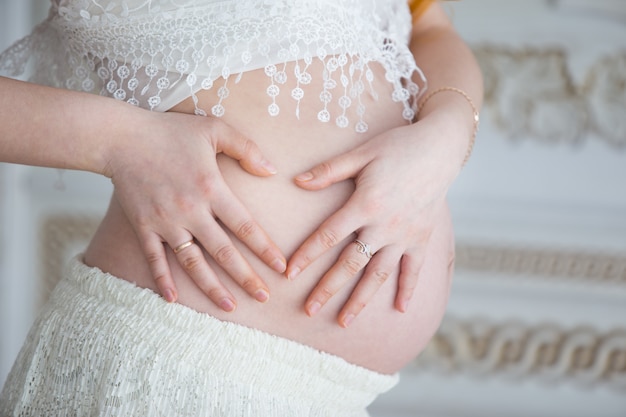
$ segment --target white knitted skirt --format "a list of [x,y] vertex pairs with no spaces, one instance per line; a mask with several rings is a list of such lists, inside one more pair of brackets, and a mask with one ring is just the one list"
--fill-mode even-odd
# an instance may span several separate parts
[[180,305],[167,303],[155,293],[87,266],[75,259],[70,264],[65,278],[58,284],[30,332],[0,395],[0,416],[105,416],[318,417],[367,417],[366,407],[381,393],[391,388],[397,381],[397,375],[382,375],[349,363],[340,358],[292,341],[239,325],[218,320]]

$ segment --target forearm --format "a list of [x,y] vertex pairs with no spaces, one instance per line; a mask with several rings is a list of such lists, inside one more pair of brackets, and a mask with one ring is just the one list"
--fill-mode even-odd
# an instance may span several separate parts
[[115,100],[89,94],[47,87],[0,77],[0,161],[29,165],[81,170],[104,173],[109,157],[108,153],[122,137],[128,137],[133,133],[128,130],[137,125],[137,117],[146,112]]
[[[464,160],[477,126],[472,105],[479,111],[483,97],[483,82],[481,72],[472,52],[463,40],[459,37],[445,13],[439,5],[434,5],[415,23],[410,46],[418,65],[427,77],[428,89],[421,98],[419,104],[421,109],[417,117],[421,120],[428,118],[460,129],[447,137],[454,142],[447,144],[448,153],[457,162]],[[443,87],[450,87],[466,92],[468,99],[456,91],[446,90],[429,97],[430,93],[439,90]]]

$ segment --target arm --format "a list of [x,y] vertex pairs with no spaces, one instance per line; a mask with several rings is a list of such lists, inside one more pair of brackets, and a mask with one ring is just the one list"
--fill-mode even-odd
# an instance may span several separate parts
[[[428,90],[422,98],[419,106],[420,110],[418,117],[421,122],[430,118],[447,118],[455,125],[466,126],[465,136],[460,133],[451,139],[462,143],[444,143],[452,151],[462,151],[454,155],[455,160],[450,162],[461,162],[455,166],[461,168],[473,146],[478,121],[474,119],[474,110],[481,108],[483,97],[483,84],[480,69],[470,49],[456,32],[449,19],[440,6],[432,6],[415,22],[411,38],[410,47],[417,63],[427,76]],[[465,93],[468,97],[451,90],[440,90],[451,86]]]
[[[268,288],[232,244],[214,217],[218,217],[265,262],[279,272],[284,272],[285,260],[280,251],[230,191],[222,179],[216,161],[216,154],[222,152],[237,160],[249,173],[260,176],[270,176],[275,170],[264,158],[256,145],[219,120],[182,114],[150,112],[109,98],[41,86],[0,77],[0,161],[39,166],[90,171],[110,177],[115,187],[114,195],[120,201],[140,240],[158,288],[168,301],[176,301],[176,290],[165,255],[164,242],[174,248],[189,240],[197,239],[228,273],[251,295],[260,301],[266,301],[269,294]],[[236,300],[211,271],[198,245],[194,245],[176,255],[182,266],[215,303],[228,311],[236,306]]]
[[[312,168],[309,172],[295,179],[301,188],[316,190],[350,178],[354,178],[356,189],[348,202],[327,220],[302,244],[289,261],[287,272],[291,279],[334,244],[355,233],[359,240],[370,244],[374,255],[370,260],[358,252],[352,244],[345,248],[337,262],[322,278],[307,300],[305,307],[309,315],[313,315],[352,277],[364,269],[364,274],[338,317],[339,323],[345,327],[361,310],[390,275],[400,266],[395,307],[405,312],[414,290],[433,225],[449,187],[459,173],[476,127],[472,106],[465,96],[451,90],[442,90],[424,103],[416,123],[386,132],[351,151]],[[411,40],[411,48],[418,64],[426,74],[430,93],[446,86],[464,90],[477,109],[482,101],[482,76],[473,55],[455,31],[441,7],[434,4],[415,22]]]

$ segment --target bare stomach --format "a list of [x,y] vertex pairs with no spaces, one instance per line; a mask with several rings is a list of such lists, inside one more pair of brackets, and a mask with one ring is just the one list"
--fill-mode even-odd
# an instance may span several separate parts
[[[263,304],[252,299],[209,258],[209,263],[237,299],[237,310],[227,313],[215,306],[182,270],[168,248],[168,258],[179,293],[178,302],[195,310],[296,341],[344,358],[348,361],[382,373],[396,372],[415,357],[424,347],[440,323],[448,299],[454,248],[450,218],[447,208],[441,214],[429,244],[414,296],[407,312],[401,313],[394,309],[393,302],[397,287],[397,274],[388,279],[371,301],[346,330],[337,324],[337,315],[357,281],[342,290],[313,318],[304,313],[304,302],[315,285],[337,258],[341,250],[353,240],[352,236],[330,251],[292,281],[268,268],[246,247],[234,238],[235,244],[270,288],[270,300]],[[223,120],[253,140],[279,171],[275,176],[263,178],[255,177],[247,173],[233,160],[220,156],[219,163],[226,182],[287,256],[291,255],[303,240],[344,203],[353,191],[353,182],[346,181],[316,192],[302,190],[294,184],[292,177],[331,157],[346,151],[388,129],[406,124],[401,115],[402,107],[390,100],[390,88],[384,80],[384,73],[379,68],[374,82],[379,96],[378,100],[366,99],[366,120],[370,129],[364,134],[355,133],[352,127],[340,129],[333,123],[324,124],[317,120],[319,86],[309,85],[311,100],[302,100],[299,120],[295,117],[293,100],[287,94],[293,86],[285,85],[277,99],[282,111],[276,118],[267,115],[268,97],[265,92],[268,82],[262,70],[246,73],[239,84],[229,84],[230,95],[224,103],[226,110]],[[113,199],[101,225],[85,253],[85,262],[139,286],[156,290],[139,244],[127,219],[118,203]],[[210,109],[215,102],[216,91],[203,91],[198,94],[200,107]],[[187,99],[171,111],[193,112],[193,104]],[[354,113],[349,115],[353,122],[357,117]]]

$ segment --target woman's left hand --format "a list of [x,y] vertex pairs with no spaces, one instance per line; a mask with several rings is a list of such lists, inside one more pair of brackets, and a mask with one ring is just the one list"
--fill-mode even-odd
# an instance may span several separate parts
[[297,185],[308,190],[319,190],[341,181],[353,178],[356,189],[345,205],[321,224],[318,228],[295,252],[288,264],[287,277],[293,278],[324,253],[354,233],[359,241],[368,244],[368,248],[352,243],[346,246],[335,263],[322,278],[307,299],[305,309],[310,316],[314,315],[326,302],[365,268],[365,272],[338,316],[339,325],[347,327],[389,277],[400,268],[395,306],[398,311],[405,311],[414,291],[429,239],[449,186],[460,170],[461,162],[449,145],[448,134],[455,134],[440,122],[425,119],[414,124],[386,131],[354,149],[318,165],[295,179]]

